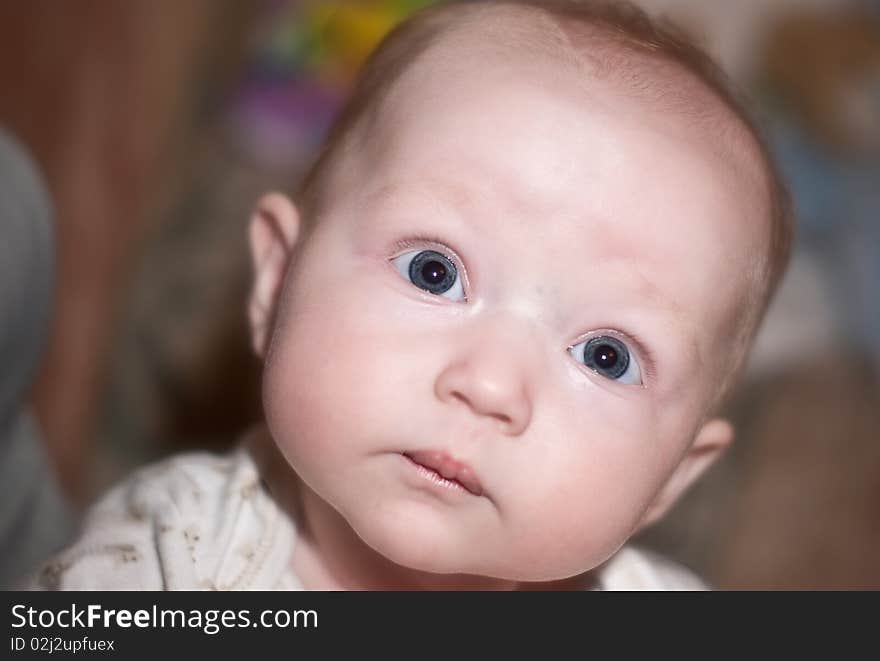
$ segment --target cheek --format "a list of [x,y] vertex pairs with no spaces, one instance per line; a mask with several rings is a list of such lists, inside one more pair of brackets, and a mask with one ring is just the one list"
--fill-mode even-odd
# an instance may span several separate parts
[[427,382],[417,376],[428,372],[413,366],[421,357],[414,343],[416,334],[400,315],[400,305],[382,284],[382,273],[372,274],[369,266],[338,273],[330,269],[309,269],[306,276],[292,282],[284,294],[289,302],[273,339],[272,352],[265,371],[263,394],[265,412],[271,433],[287,458],[307,482],[322,480],[322,474],[343,475],[354,452],[390,450],[397,439],[393,420],[405,419],[407,405],[401,397],[425,390]]
[[[542,427],[534,429],[537,439],[535,453],[524,458],[529,466],[530,482],[536,489],[523,489],[515,492],[516,508],[523,513],[519,538],[536,540],[519,550],[522,558],[541,557],[546,575],[577,573],[604,561],[623,544],[637,527],[644,512],[665,482],[675,463],[678,444],[665,441],[658,431],[661,422],[648,398],[641,401],[619,399],[593,388],[568,401],[560,400],[558,406],[547,415]],[[541,538],[555,540],[549,547],[540,543]]]
[[288,307],[286,317],[273,339],[272,355],[266,366],[263,395],[266,415],[275,440],[286,449],[290,446],[301,446],[310,438],[308,445],[314,450],[329,451],[333,449],[325,441],[344,435],[356,412],[360,423],[370,412],[370,401],[377,393],[375,376],[382,347],[366,340],[365,331],[372,321],[363,314],[349,314],[339,300],[325,300],[313,303],[298,304],[296,292],[292,292],[295,301]]

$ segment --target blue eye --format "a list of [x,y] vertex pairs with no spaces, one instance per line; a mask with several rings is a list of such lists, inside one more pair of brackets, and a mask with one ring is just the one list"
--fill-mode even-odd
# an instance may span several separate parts
[[431,250],[410,251],[395,258],[391,261],[400,273],[417,287],[432,294],[443,296],[452,300],[461,301],[465,300],[462,282],[455,265],[450,259],[441,253]]
[[608,335],[600,335],[588,339],[568,349],[572,356],[597,373],[605,377],[628,385],[641,384],[641,373],[638,363],[625,344],[616,338]]

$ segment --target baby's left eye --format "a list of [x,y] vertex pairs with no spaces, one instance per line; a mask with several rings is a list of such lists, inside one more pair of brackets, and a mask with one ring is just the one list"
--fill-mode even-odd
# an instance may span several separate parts
[[408,251],[391,260],[402,276],[406,278],[417,287],[432,294],[445,297],[457,301],[465,301],[465,297],[461,278],[454,263],[442,253],[432,250],[422,250],[420,251]]
[[628,385],[641,385],[641,372],[637,361],[624,343],[613,336],[607,335],[600,335],[592,337],[569,348],[569,351],[574,358],[601,375]]

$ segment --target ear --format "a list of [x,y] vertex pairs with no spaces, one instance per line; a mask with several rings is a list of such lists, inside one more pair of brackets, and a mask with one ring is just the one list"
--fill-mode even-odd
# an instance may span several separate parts
[[687,489],[696,480],[717,460],[734,439],[734,431],[732,425],[725,419],[716,418],[705,423],[698,432],[694,441],[672,475],[646,511],[639,525],[639,530],[661,519]]
[[300,229],[300,216],[294,204],[284,195],[270,192],[259,200],[250,218],[249,233],[254,279],[249,304],[249,319],[253,349],[259,357],[264,357],[268,333],[271,328],[277,301],[290,257],[299,237]]

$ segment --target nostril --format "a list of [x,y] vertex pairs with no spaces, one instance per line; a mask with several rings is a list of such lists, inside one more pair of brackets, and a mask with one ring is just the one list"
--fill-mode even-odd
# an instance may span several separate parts
[[490,414],[492,418],[493,417],[498,420],[505,425],[510,425],[512,422],[512,418],[506,414],[500,413],[496,413]]
[[458,391],[453,391],[449,394],[453,399],[460,402],[482,414],[495,419],[507,427],[513,424],[513,417],[502,412],[488,410],[490,406],[475,406],[473,401]]

